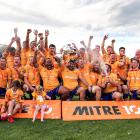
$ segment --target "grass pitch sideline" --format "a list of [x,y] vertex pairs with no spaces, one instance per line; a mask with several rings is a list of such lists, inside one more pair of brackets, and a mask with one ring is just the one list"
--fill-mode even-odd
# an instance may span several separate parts
[[140,139],[140,120],[122,120],[102,121],[81,121],[65,122],[61,120],[47,120],[46,119],[44,123],[41,123],[39,119],[34,123],[31,122],[31,119],[16,119],[16,121],[14,124],[10,124],[7,122],[0,122],[0,140],[94,140],[136,140]]

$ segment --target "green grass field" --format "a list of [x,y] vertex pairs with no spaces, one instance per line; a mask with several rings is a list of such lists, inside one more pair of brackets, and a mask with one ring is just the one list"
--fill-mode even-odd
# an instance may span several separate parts
[[140,138],[140,121],[138,120],[124,120],[104,121],[81,121],[69,122],[65,122],[61,120],[47,120],[46,119],[44,123],[42,123],[38,120],[33,124],[30,119],[16,119],[16,121],[14,124],[10,124],[7,122],[0,122],[0,140],[139,140]]

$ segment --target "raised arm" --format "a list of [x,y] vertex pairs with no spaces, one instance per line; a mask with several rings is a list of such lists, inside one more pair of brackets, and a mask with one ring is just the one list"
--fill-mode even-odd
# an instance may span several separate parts
[[20,53],[21,49],[21,43],[20,39],[17,34],[18,30],[17,28],[14,28],[15,39],[17,46],[16,52],[19,53]]
[[34,33],[35,37],[34,41],[35,41],[37,47],[37,41],[38,31],[35,29],[33,33]]
[[15,38],[19,37],[17,36],[18,28],[14,28],[14,29]]
[[80,41],[80,43],[85,47],[83,48],[87,49],[87,46],[86,46],[84,41]]
[[29,49],[29,40],[30,42],[29,36],[32,31],[33,30],[29,29],[27,30],[26,39],[26,44],[25,48],[28,49]]
[[111,42],[111,45],[114,52],[114,48],[115,40],[114,38]]
[[108,36],[109,35],[105,35],[103,38],[103,40],[101,46],[102,54],[106,54],[105,45],[105,41],[107,40]]
[[41,56],[41,57],[45,58],[45,55],[42,51],[38,50],[38,52]]
[[43,37],[43,33],[39,33],[39,38],[40,38],[39,42],[41,51],[45,52],[43,51],[45,51],[45,47]]
[[6,49],[7,50],[11,47],[15,40],[15,37],[12,37],[10,42]]
[[90,36],[89,39],[88,44],[88,48],[87,48],[90,52],[91,48],[91,42],[93,38],[93,36]]
[[19,37],[17,37],[16,40],[17,47],[16,50],[16,54],[19,54],[20,56],[21,48],[21,42]]
[[34,54],[33,61],[34,67],[36,67],[37,69],[38,65],[37,60],[38,50],[36,50]]
[[48,52],[48,42],[49,30],[45,30],[45,48]]
[[9,44],[3,51],[2,55],[3,57],[7,57],[9,52],[9,49],[12,45],[15,40],[15,36],[14,38],[13,36]]

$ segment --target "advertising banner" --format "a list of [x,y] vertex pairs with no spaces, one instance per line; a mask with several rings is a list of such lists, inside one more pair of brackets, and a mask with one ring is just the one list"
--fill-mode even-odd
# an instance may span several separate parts
[[121,119],[140,119],[140,101],[66,101],[62,102],[62,114],[63,120],[67,121],[76,120],[104,120]]
[[[59,100],[46,100],[47,109],[45,111],[45,117],[43,118],[49,119],[47,118],[52,119],[61,119],[61,101]],[[14,117],[17,118],[31,118],[33,117],[33,113],[35,108],[33,105],[33,101],[29,100],[23,100],[22,103],[22,109],[18,112],[20,113],[15,114]],[[0,104],[3,104],[4,103],[4,99],[0,99]],[[40,118],[40,112],[37,117],[38,118]]]

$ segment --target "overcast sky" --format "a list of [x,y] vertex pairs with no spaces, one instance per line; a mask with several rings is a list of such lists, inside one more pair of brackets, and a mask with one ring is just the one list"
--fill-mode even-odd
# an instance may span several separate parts
[[[26,28],[37,29],[41,32],[44,32],[45,28],[50,30],[49,43],[54,43],[59,48],[68,43],[75,42],[81,48],[79,41],[83,40],[87,41],[89,35],[93,35],[94,37],[92,44],[92,49],[97,44],[101,45],[102,38],[104,34],[109,34],[109,38],[106,45],[110,44],[112,38],[116,38],[116,43],[115,48],[118,53],[118,48],[122,46],[126,47],[126,51],[128,56],[132,57],[136,49],[139,48],[140,42],[140,31],[139,33],[140,25],[140,0],[79,0],[21,0],[0,0],[0,44],[8,44],[12,36],[14,35],[13,30],[14,27],[18,27],[18,33],[22,41],[26,40],[25,39],[26,32]],[[31,39],[31,41],[33,37],[33,33]]]

